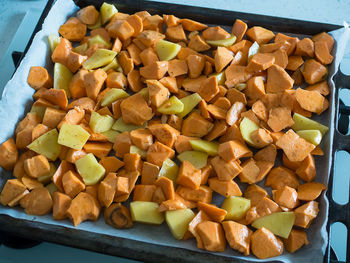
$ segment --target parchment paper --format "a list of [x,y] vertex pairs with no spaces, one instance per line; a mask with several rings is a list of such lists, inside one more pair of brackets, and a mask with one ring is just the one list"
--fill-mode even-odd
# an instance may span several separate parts
[[[31,66],[44,66],[52,72],[52,64],[47,40],[47,36],[51,34],[57,34],[60,25],[64,23],[66,19],[77,11],[78,7],[70,0],[57,0],[45,20],[41,31],[37,33],[29,50],[13,77],[5,86],[0,104],[0,143],[13,136],[15,127],[18,122],[30,108],[34,91],[27,83],[28,72]],[[208,253],[208,252],[197,249],[195,240],[178,241],[173,238],[166,224],[159,226],[153,226],[137,224],[130,230],[118,230],[106,225],[102,217],[96,222],[83,222],[76,228],[86,231],[110,235],[161,245],[177,247]],[[294,254],[286,253],[272,260],[283,262],[322,262],[328,238],[326,227],[328,212],[328,201],[324,193],[319,199],[320,213],[307,232],[310,244]],[[334,98],[332,92],[329,97],[330,103],[330,109],[316,119],[330,127],[330,131],[324,138],[321,146],[326,154],[322,157],[316,157],[317,173],[316,181],[327,184],[330,167],[332,162],[330,154],[332,147],[332,142],[334,126],[332,122],[334,115]],[[329,85],[333,88],[332,76],[337,72],[349,35],[349,29],[347,25],[341,29],[331,32],[336,41],[333,53],[335,60],[329,70]],[[74,228],[70,221],[54,221],[51,215],[41,217],[26,215],[22,208],[12,208],[0,206],[0,214],[6,214],[15,218],[32,221],[36,221],[54,225],[59,225],[69,228]],[[223,257],[229,257],[237,259],[266,262],[272,259],[258,260],[253,256],[245,257],[228,246],[225,253],[213,253]],[[12,174],[1,170],[0,185],[0,190]],[[218,202],[220,198],[213,201]]]

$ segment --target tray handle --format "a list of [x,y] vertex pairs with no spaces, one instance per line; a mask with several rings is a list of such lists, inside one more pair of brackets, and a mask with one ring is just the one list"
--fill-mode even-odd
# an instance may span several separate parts
[[[344,150],[350,154],[350,135],[342,135],[348,132],[348,127],[350,111],[350,107],[344,105],[344,104],[339,97],[339,89],[350,89],[350,76],[344,74],[339,70],[337,74],[334,76],[335,90],[335,104],[336,110],[334,118],[335,128],[333,141],[332,158],[333,162],[331,167],[331,171],[328,184],[329,188],[326,194],[329,201],[329,216],[327,224],[327,230],[330,234],[330,226],[336,222],[342,222],[347,228],[347,241],[346,262],[350,262],[350,253],[349,249],[350,241],[350,202],[342,206],[334,201],[332,196],[334,185],[333,185],[335,173],[335,155],[337,151]],[[325,262],[340,262],[332,249],[330,239],[329,237],[328,242],[328,246],[326,251]],[[342,132],[341,134],[338,130]]]

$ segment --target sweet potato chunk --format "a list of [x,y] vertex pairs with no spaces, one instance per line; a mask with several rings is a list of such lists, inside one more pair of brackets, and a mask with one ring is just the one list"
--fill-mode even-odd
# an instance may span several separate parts
[[[130,123],[138,125],[142,125],[153,117],[152,109],[147,105],[147,103],[141,94],[135,94],[123,100],[120,105],[122,115],[124,123]],[[137,105],[137,107],[134,106]]]
[[182,42],[180,41],[186,42],[187,40],[187,38],[182,25],[181,24],[171,27],[167,27],[165,35],[166,35],[167,39],[168,39],[173,42]]
[[113,202],[117,187],[117,177],[115,173],[109,173],[101,182],[99,185],[98,190],[98,200],[100,201],[101,205],[105,207],[109,207],[112,203]]
[[224,220],[227,213],[227,211],[216,206],[212,204],[202,203],[204,202],[198,202],[198,204],[197,205],[199,210],[204,212],[204,213],[210,217],[210,219],[216,222],[220,222]]
[[210,203],[212,199],[212,191],[209,187],[205,186],[200,186],[199,189],[195,190],[186,187],[180,186],[178,186],[176,190],[176,193],[186,200],[189,201],[197,202],[202,201],[200,202]]
[[266,92],[271,93],[280,93],[292,88],[293,86],[294,81],[285,70],[281,67],[277,65],[272,65],[267,71],[267,79]]
[[12,170],[14,167],[18,159],[18,151],[14,140],[12,139],[14,138],[11,138],[9,139],[0,145],[0,166],[5,169],[8,170]]
[[313,59],[308,59],[310,60],[305,61],[303,69],[301,71],[305,80],[308,84],[314,84],[320,81],[327,75],[328,71],[326,67],[320,63]]
[[302,162],[298,168],[297,167],[296,174],[304,181],[309,182],[313,181],[316,177],[316,170],[315,161],[313,155],[309,154]]
[[69,197],[73,199],[75,196],[85,189],[85,185],[78,177],[79,175],[71,171],[67,171],[62,177],[62,185],[65,192]]
[[183,122],[182,129],[182,134],[186,136],[201,137],[202,137],[208,134],[213,127],[213,124],[209,121],[205,119],[200,115],[196,112],[191,113]]
[[61,25],[59,29],[59,32],[62,36],[70,41],[80,41],[85,37],[87,28],[85,24],[81,22],[78,18],[74,17],[72,17],[67,20],[65,24]]
[[236,177],[242,170],[240,166],[237,161],[226,161],[221,158],[218,155],[211,160],[211,163],[217,175],[219,180],[225,181],[229,181]]
[[317,215],[319,211],[318,204],[319,203],[315,201],[311,201],[307,203],[301,206],[300,206],[294,210],[295,216],[295,220],[294,225],[304,228],[308,228],[310,225],[313,219],[316,218]]
[[140,75],[144,77],[146,79],[154,80],[158,80],[162,78],[166,73],[168,69],[168,61],[157,61],[150,64],[148,65],[140,68]]
[[307,156],[315,147],[315,146],[297,135],[293,130],[288,130],[282,137],[277,140],[276,145],[282,149],[290,161],[300,161],[304,160]]
[[35,67],[31,67],[29,73],[27,81],[28,83],[33,89],[38,90],[42,88],[51,88],[53,84],[53,82],[52,78],[49,74],[46,69],[40,66],[33,66]]
[[169,147],[157,141],[150,146],[147,152],[147,158],[146,156],[147,161],[160,167],[166,159],[170,158],[171,159],[174,157],[175,153],[175,151]]
[[37,155],[24,161],[24,169],[28,175],[34,178],[38,178],[39,177],[47,174],[50,170],[50,166],[48,161],[46,157],[42,155]]
[[220,179],[213,177],[215,178],[209,178],[208,180],[210,188],[214,191],[218,193],[223,196],[227,197],[232,196],[240,196],[243,194],[242,193],[237,183],[236,183],[232,180],[226,181],[218,180]]
[[201,184],[201,172],[200,170],[195,168],[189,161],[185,160],[184,160],[181,165],[176,182],[178,184],[195,190],[198,189]]
[[236,42],[237,42],[241,41],[246,32],[248,27],[246,23],[245,23],[241,20],[240,19],[236,19],[234,24],[233,25],[232,30],[232,34],[236,36]]
[[156,180],[155,185],[161,188],[166,199],[167,200],[174,200],[175,198],[175,194],[174,185],[173,181],[169,179],[166,177],[161,177]]
[[270,109],[269,113],[269,117],[267,123],[271,129],[275,132],[278,132],[288,127],[291,127],[294,123],[294,122],[291,116],[291,111],[289,108],[283,107],[279,107],[271,109]]
[[309,243],[306,233],[304,230],[296,229],[292,229],[289,235],[288,239],[284,239],[283,241],[286,249],[289,253],[293,253],[299,249],[304,245],[308,245]]
[[274,167],[270,172],[267,177],[265,182],[265,186],[270,186],[272,189],[277,190],[283,188],[284,186],[288,186],[293,188],[295,189],[299,186],[299,182],[297,177],[294,172],[284,167],[280,166],[281,167]]
[[298,198],[299,200],[308,201],[312,201],[318,198],[322,191],[326,189],[326,187],[324,184],[316,182],[312,182],[308,183],[302,184],[298,186]]
[[269,54],[259,53],[258,53],[254,55],[249,62],[246,69],[247,71],[255,73],[260,71],[265,70],[272,66],[275,62],[275,57]]
[[273,32],[262,27],[258,26],[253,26],[255,27],[250,28],[246,33],[247,36],[254,41],[256,41],[259,45],[261,44],[265,44],[267,43],[275,36]]
[[63,220],[67,218],[68,217],[67,212],[67,211],[71,204],[72,199],[69,196],[58,191],[57,191],[55,192],[54,192],[52,197],[53,201],[53,218],[56,220]]
[[149,100],[150,104],[156,107],[158,107],[162,105],[169,97],[170,94],[168,89],[162,85],[159,81],[155,80],[148,80],[146,81],[149,92]]
[[294,54],[306,57],[314,57],[314,42],[309,38],[305,38],[297,42],[296,47]]
[[102,88],[102,86],[107,78],[107,75],[104,70],[100,69],[98,69],[91,72],[89,73],[84,76],[84,84],[86,88],[86,92],[88,97],[94,100],[96,100],[97,96]]
[[26,188],[26,187],[20,180],[16,179],[10,179],[9,181],[8,179],[3,188],[0,197],[0,203],[4,206],[8,205],[11,202],[23,193],[25,192]]
[[295,97],[296,99],[299,104],[303,109],[311,112],[318,113],[322,112],[325,99],[319,92],[315,91],[304,90],[304,89],[299,88],[296,90]]
[[67,211],[68,216],[72,221],[75,227],[76,226],[78,225],[82,222],[86,220],[91,220],[96,221],[98,218],[100,212],[100,208],[98,202],[94,197],[89,194],[82,192],[72,200],[72,201],[70,206]]
[[219,92],[219,88],[217,80],[218,79],[214,76],[212,76],[202,81],[198,90],[198,94],[206,101],[208,102],[216,96]]
[[154,192],[157,187],[154,185],[144,185],[140,184],[135,186],[133,194],[133,201],[143,201],[150,202],[152,201]]
[[334,57],[330,54],[330,50],[328,49],[328,45],[326,41],[316,41],[314,45],[315,45],[315,56],[317,60],[321,63],[325,65],[331,64],[333,61]]
[[256,148],[261,148],[265,147],[273,142],[273,140],[270,134],[267,130],[260,128],[259,129],[254,131],[250,134],[251,140]]
[[[251,73],[247,71],[245,66],[233,65],[229,65],[225,70],[225,74],[226,78],[225,85],[229,88],[233,88],[236,84],[243,83],[250,79],[252,77],[252,73]],[[286,74],[289,76],[287,73]]]
[[278,256],[282,254],[283,252],[283,244],[281,240],[277,238],[274,234],[264,227],[260,229],[255,231],[251,236],[251,249],[253,254],[260,259],[263,259]]
[[235,222],[233,221],[223,221],[222,224],[225,234],[227,240],[229,244],[232,249],[237,250],[247,256],[250,252],[250,239],[253,232],[246,226]]
[[51,212],[53,206],[53,202],[50,194],[46,187],[40,187],[34,189],[28,194],[23,197],[20,201],[20,204],[22,208],[24,208],[26,213],[32,215],[43,215],[47,214]]
[[209,221],[204,221],[206,222],[199,223],[196,228],[198,230],[196,230],[201,239],[203,243],[204,249],[215,252],[216,251],[221,251],[221,252],[225,251],[226,247],[226,242],[223,230],[220,224],[215,222]]
[[119,157],[123,158],[125,154],[130,152],[130,147],[132,143],[131,142],[130,137],[128,132],[123,132],[117,136],[116,140],[113,146],[113,150],[116,152],[116,156]]
[[202,52],[210,49],[210,45],[208,45],[202,37],[198,34],[190,38],[190,43],[189,41],[188,47],[198,52]]
[[108,32],[111,37],[116,38],[118,37],[120,40],[125,41],[127,40],[134,35],[134,29],[127,20],[116,20],[109,25],[107,29]]
[[268,197],[269,197],[267,191],[263,188],[255,184],[252,184],[248,186],[244,192],[244,197],[250,200],[251,202],[251,207],[255,207],[263,198]]
[[83,23],[88,25],[92,25],[96,23],[99,15],[99,13],[93,5],[90,5],[81,9],[77,12],[77,18],[83,22]]
[[226,142],[219,145],[218,153],[221,158],[227,162],[235,160],[244,157],[248,157],[252,156],[252,153],[247,146],[240,141],[238,140],[233,140]]
[[283,186],[283,187],[277,190],[273,193],[273,197],[274,201],[282,207],[283,207],[291,209],[295,208],[298,204],[298,195],[295,189],[288,186]]
[[120,229],[131,228],[133,225],[129,209],[120,203],[115,203],[110,206],[104,210],[104,216],[105,222],[115,228]]

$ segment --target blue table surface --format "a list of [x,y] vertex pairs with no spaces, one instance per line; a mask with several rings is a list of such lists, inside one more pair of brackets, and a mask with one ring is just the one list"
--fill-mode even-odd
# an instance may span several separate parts
[[[234,0],[204,0],[200,1],[192,0],[157,0],[161,2],[175,3],[238,11],[252,13],[320,22],[342,25],[344,21],[350,22],[350,0],[296,0],[292,1],[280,0]],[[14,70],[11,55],[12,51],[23,51],[47,1],[48,0],[0,0],[0,45],[0,91],[10,78]],[[114,262],[137,262],[131,260],[110,256],[79,249],[71,248],[59,245],[48,243],[43,243],[38,246],[28,249],[21,250],[8,248],[4,246],[0,246],[0,263],[22,263],[24,259],[27,263],[36,262],[45,262],[56,263],[66,262],[87,263],[100,261],[105,263]],[[334,197],[338,202],[344,204],[349,201],[349,169],[347,168],[350,158],[348,154],[344,152],[339,152],[336,159],[337,165],[335,184],[338,188]],[[331,238],[335,251],[341,260],[345,260],[346,242],[346,228],[341,223],[333,226],[331,233]],[[346,53],[341,66],[341,70],[346,74],[350,75],[350,45],[348,45]],[[345,104],[350,105],[350,90],[342,90],[341,97]]]

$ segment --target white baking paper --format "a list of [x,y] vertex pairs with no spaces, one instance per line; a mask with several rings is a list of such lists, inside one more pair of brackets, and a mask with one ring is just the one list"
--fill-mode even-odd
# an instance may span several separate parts
[[[4,141],[13,135],[17,123],[30,108],[34,91],[27,83],[28,72],[31,66],[44,66],[52,72],[52,64],[47,40],[47,36],[51,34],[57,34],[60,25],[64,23],[68,17],[75,13],[78,9],[71,0],[57,0],[44,22],[41,31],[37,33],[29,50],[13,77],[5,86],[0,104],[0,142]],[[166,246],[171,246],[209,253],[205,251],[197,249],[195,240],[179,241],[174,239],[165,223],[160,226],[153,226],[137,224],[131,229],[125,230],[118,230],[106,225],[102,217],[96,222],[83,222],[76,229],[104,234]],[[328,238],[326,228],[328,213],[328,201],[324,193],[319,200],[320,213],[317,218],[312,224],[307,232],[310,244],[294,254],[286,253],[272,260],[283,262],[322,262]],[[321,146],[325,152],[325,156],[316,158],[317,170],[317,181],[327,184],[328,176],[330,171],[332,142],[334,126],[334,100],[333,93],[329,96],[330,104],[330,109],[319,117],[319,121],[330,127],[330,131],[325,137]],[[336,41],[333,53],[335,60],[330,69],[329,85],[333,88],[332,76],[337,72],[349,35],[349,30],[347,26],[331,33]],[[21,208],[12,208],[0,206],[0,214],[6,214],[12,217],[25,220],[41,222],[54,225],[59,225],[69,228],[74,228],[70,221],[54,221],[50,215],[40,217],[27,215]],[[228,247],[225,253],[213,253],[221,257],[229,257],[237,259],[266,262],[273,259],[259,260],[253,256],[245,257]],[[0,190],[12,174],[1,170],[0,185]]]

